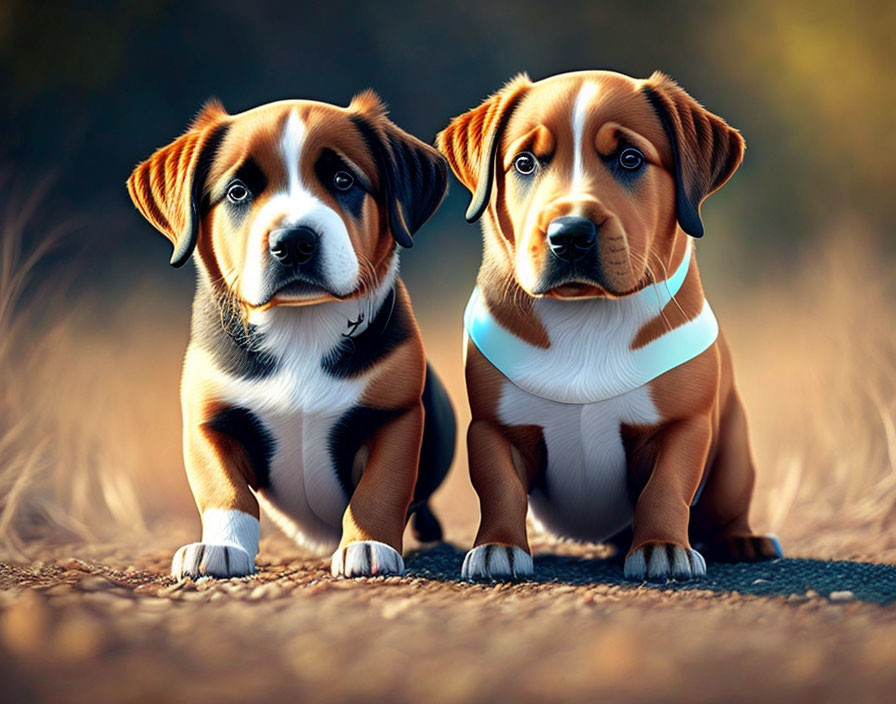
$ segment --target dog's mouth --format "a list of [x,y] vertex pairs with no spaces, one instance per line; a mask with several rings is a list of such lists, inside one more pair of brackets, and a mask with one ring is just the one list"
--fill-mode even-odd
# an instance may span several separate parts
[[552,281],[536,290],[533,294],[537,297],[553,298],[562,300],[600,298],[614,299],[623,298],[638,292],[647,282],[640,282],[634,286],[623,290],[615,290],[606,285],[589,278],[577,278],[569,277],[558,281]]
[[279,306],[307,306],[330,301],[343,300],[344,297],[336,294],[317,281],[301,276],[295,276],[277,286],[262,304],[250,306],[258,310],[265,310]]
[[581,281],[570,281],[546,290],[542,295],[548,297],[561,299],[580,298],[589,298],[609,295],[601,286],[592,283]]

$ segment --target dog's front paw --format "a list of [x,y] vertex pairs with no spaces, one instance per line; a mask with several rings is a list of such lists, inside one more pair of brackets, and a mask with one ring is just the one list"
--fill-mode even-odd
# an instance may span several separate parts
[[334,577],[363,577],[389,575],[401,575],[404,570],[404,562],[400,553],[390,546],[377,541],[355,541],[337,549],[332,558],[331,565],[331,572]]
[[505,581],[514,580],[531,576],[534,572],[534,564],[531,555],[517,546],[498,544],[485,544],[474,548],[466,554],[462,568],[462,578],[468,580],[482,580]]
[[199,542],[183,546],[175,554],[172,560],[171,573],[177,579],[208,577],[228,578],[245,576],[254,572],[254,561],[247,551],[235,544],[212,544]]
[[679,580],[688,580],[706,576],[706,564],[701,554],[695,550],[672,543],[656,541],[645,543],[627,557],[624,564],[624,576],[628,579],[640,581],[647,580],[655,580],[660,581],[672,578]]

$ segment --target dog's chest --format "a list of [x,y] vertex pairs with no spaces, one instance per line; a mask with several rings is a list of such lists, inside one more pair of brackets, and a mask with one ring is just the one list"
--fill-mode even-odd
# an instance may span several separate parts
[[506,381],[500,396],[498,411],[499,420],[506,425],[533,425],[541,428],[547,453],[545,470],[530,493],[530,507],[535,518],[553,533],[581,540],[599,541],[610,537],[631,523],[633,508],[629,493],[627,464],[621,431],[622,425],[647,426],[658,423],[660,418],[646,386],[608,400],[590,404],[568,404],[551,401],[529,393]]
[[343,379],[327,371],[323,362],[342,339],[343,320],[337,333],[328,335],[326,328],[306,326],[305,330],[287,330],[289,342],[280,345],[274,335],[268,334],[277,362],[275,370],[265,378],[245,379],[225,376],[216,393],[227,404],[248,410],[256,417],[272,440],[273,450],[270,457],[267,485],[257,493],[274,521],[292,537],[314,548],[330,547],[338,539],[348,496],[334,460],[334,442],[340,422],[359,404],[368,380],[365,374]]

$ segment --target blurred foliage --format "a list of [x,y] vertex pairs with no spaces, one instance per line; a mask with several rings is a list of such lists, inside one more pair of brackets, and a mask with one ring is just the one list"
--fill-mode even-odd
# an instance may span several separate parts
[[[742,130],[749,144],[743,171],[705,207],[710,255],[721,246],[740,257],[771,252],[783,260],[844,223],[852,223],[886,242],[896,211],[892,194],[896,160],[896,140],[889,131],[896,122],[896,4],[889,2],[773,2],[643,1],[637,2],[486,0],[427,3],[337,0],[330,2],[87,2],[4,0],[0,6],[0,145],[0,168],[28,181],[53,173],[57,179],[44,214],[48,222],[75,215],[86,224],[86,245],[96,256],[96,282],[129,280],[134,266],[166,281],[167,242],[151,234],[130,206],[122,185],[132,166],[180,132],[207,97],[217,95],[232,112],[280,98],[305,97],[345,104],[353,93],[372,85],[391,106],[394,120],[427,141],[453,116],[475,104],[516,72],[527,71],[534,79],[573,69],[606,68],[644,77],[657,68],[671,74],[702,103]],[[445,253],[450,264],[427,285],[467,289],[480,253],[478,228],[466,226],[461,217],[467,196],[456,182],[450,199],[420,237],[420,250],[405,258],[405,272],[426,288],[422,273],[431,257]]]

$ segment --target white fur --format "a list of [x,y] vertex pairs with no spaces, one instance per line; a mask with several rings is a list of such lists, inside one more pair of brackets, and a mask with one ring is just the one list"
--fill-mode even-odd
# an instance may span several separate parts
[[262,505],[276,523],[290,536],[309,547],[322,551],[333,549],[339,540],[343,514],[348,504],[332,464],[328,439],[335,423],[358,402],[368,382],[367,375],[346,379],[335,378],[322,368],[321,360],[343,340],[347,321],[356,319],[363,313],[364,321],[357,331],[362,331],[371,320],[394,285],[399,261],[396,254],[389,271],[375,292],[362,299],[300,307],[278,307],[252,313],[248,321],[256,326],[262,340],[259,351],[269,352],[279,360],[276,373],[262,379],[243,379],[215,370],[212,374],[214,395],[224,403],[245,408],[255,414],[277,443],[270,465],[270,487],[258,493]]
[[537,485],[530,494],[530,506],[534,518],[550,531],[567,537],[594,542],[606,539],[631,524],[633,509],[627,485],[627,463],[620,430],[620,424],[651,425],[660,422],[660,416],[650,396],[648,387],[641,387],[623,395],[593,404],[570,404],[551,401],[529,393],[506,381],[499,400],[498,413],[500,421],[507,425],[536,425],[542,427],[547,451],[547,465],[544,487]]
[[663,580],[671,578],[686,580],[706,576],[706,563],[701,554],[695,550],[676,545],[671,546],[672,554],[671,564],[665,548],[659,547],[654,548],[648,561],[645,556],[645,548],[640,548],[626,558],[624,566],[624,575],[627,579],[642,580]]
[[246,575],[254,572],[254,561],[258,551],[259,531],[259,521],[255,517],[238,510],[224,509],[206,509],[202,515],[203,533],[201,542],[188,544],[180,548],[172,558],[171,572],[175,579],[209,577],[225,578]]
[[492,544],[486,544],[474,548],[466,554],[462,567],[462,579],[473,580],[511,580],[531,576],[534,572],[534,564],[531,555],[520,548],[515,546]]
[[400,553],[390,546],[377,541],[355,541],[337,550],[333,555],[331,563],[331,574],[336,577],[360,577],[394,575],[401,575],[404,571],[404,562]]
[[209,544],[232,544],[238,546],[248,553],[253,563],[258,551],[258,545],[260,528],[258,519],[253,516],[239,510],[210,508],[202,512],[202,542]]
[[575,101],[571,118],[572,131],[574,142],[574,157],[572,177],[572,193],[578,192],[582,184],[584,176],[583,157],[583,137],[588,114],[588,110],[598,90],[598,85],[590,82],[584,82],[580,88]]
[[579,300],[535,299],[532,310],[543,325],[551,343],[546,349],[529,345],[502,327],[494,320],[479,291],[475,289],[465,314],[465,326],[486,357],[517,385],[536,395],[569,403],[588,403],[617,396],[642,386],[666,369],[656,366],[671,355],[677,365],[704,351],[717,334],[717,323],[707,303],[698,316],[639,349],[632,351],[631,344],[643,326],[661,313],[669,295],[663,295],[666,281],[649,286],[636,294],[617,299],[597,298]]
[[294,109],[288,115],[278,147],[287,171],[287,190],[272,196],[258,212],[253,214],[241,283],[243,298],[254,305],[261,305],[271,292],[266,290],[265,273],[272,261],[268,249],[268,233],[273,228],[308,226],[320,234],[321,269],[326,279],[327,289],[338,295],[346,295],[356,288],[360,269],[358,258],[350,239],[345,223],[339,214],[316,197],[302,180],[300,167],[306,127]]

